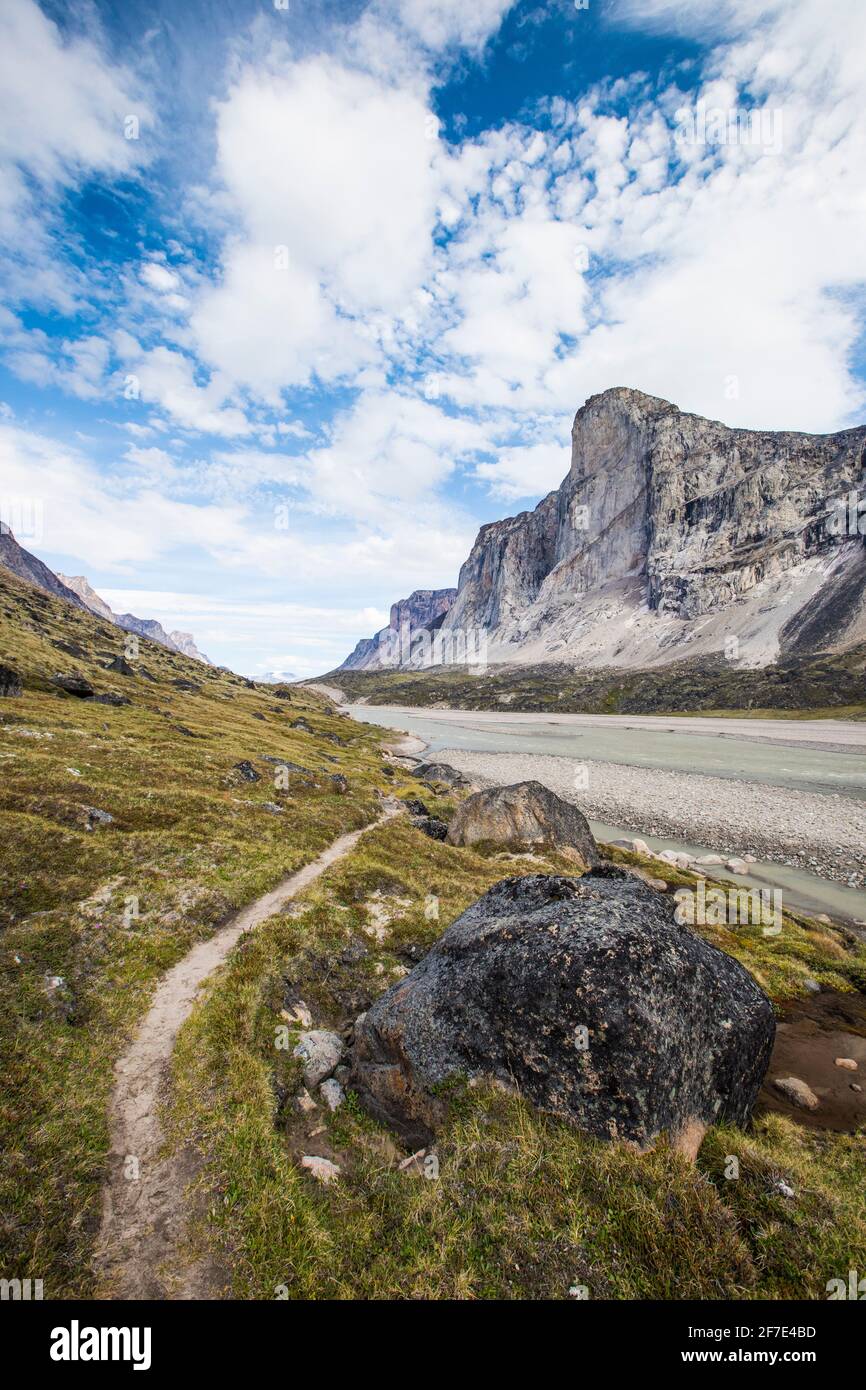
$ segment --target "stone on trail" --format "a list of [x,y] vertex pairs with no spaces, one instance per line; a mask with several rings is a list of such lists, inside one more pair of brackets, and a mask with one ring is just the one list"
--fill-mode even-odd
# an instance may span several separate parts
[[771,1003],[750,974],[737,961],[675,922],[672,902],[631,875],[607,865],[580,878],[537,875],[500,881],[456,920],[411,974],[385,992],[356,1023],[351,1084],[374,1115],[392,1125],[414,1148],[427,1143],[448,1114],[442,1086],[452,1078],[483,1079],[518,1090],[537,1107],[601,1138],[627,1140],[645,1149],[664,1131],[681,1150],[694,1153],[707,1126],[720,1121],[747,1123],[770,1058],[776,1028]]
[[331,1075],[341,1060],[344,1048],[343,1039],[337,1034],[327,1030],[313,1030],[302,1033],[292,1055],[301,1059],[304,1069],[304,1083],[309,1088],[314,1088]]
[[599,863],[598,850],[587,820],[577,807],[561,798],[536,780],[482,790],[469,797],[460,805],[450,823],[447,838],[452,845],[467,846],[486,843],[511,847],[542,846],[569,851],[585,870]]

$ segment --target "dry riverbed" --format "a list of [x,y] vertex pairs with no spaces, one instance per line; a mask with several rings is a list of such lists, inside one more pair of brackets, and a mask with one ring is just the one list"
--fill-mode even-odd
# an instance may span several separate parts
[[535,779],[579,805],[589,819],[628,827],[630,831],[694,843],[727,855],[753,854],[760,860],[784,864],[859,889],[866,881],[866,805],[840,795],[825,795],[726,778],[598,761],[577,761],[558,756],[445,749],[435,755],[481,783],[501,784]]

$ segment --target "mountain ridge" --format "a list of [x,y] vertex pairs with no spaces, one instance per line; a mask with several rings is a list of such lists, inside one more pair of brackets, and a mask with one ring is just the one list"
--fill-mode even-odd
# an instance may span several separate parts
[[[745,666],[762,667],[791,652],[839,649],[866,639],[866,519],[851,501],[866,476],[866,426],[824,435],[728,427],[631,388],[615,387],[589,398],[574,416],[570,467],[561,485],[530,510],[482,526],[460,572],[456,594],[439,625],[440,653],[455,649],[449,635],[476,634],[472,649],[492,663],[577,662],[586,667],[650,667],[694,655],[720,653]],[[396,667],[411,670],[434,664],[427,642],[397,650]],[[395,648],[379,634],[366,666],[385,665],[378,656]]]

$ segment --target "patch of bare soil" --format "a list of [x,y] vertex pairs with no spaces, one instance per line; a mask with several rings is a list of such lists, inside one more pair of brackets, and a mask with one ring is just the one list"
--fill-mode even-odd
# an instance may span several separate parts
[[[778,1023],[775,1045],[767,1075],[758,1100],[759,1109],[783,1114],[810,1128],[850,1132],[866,1123],[866,996],[859,993],[839,993],[827,991],[804,1000],[793,1001],[786,1007],[783,1019]],[[812,1091],[819,1100],[818,1108],[811,1111],[794,1106],[772,1086],[773,1078],[799,1077]],[[848,1058],[858,1063],[857,1071],[836,1066],[836,1058]],[[864,1087],[858,1092],[853,1086]]]

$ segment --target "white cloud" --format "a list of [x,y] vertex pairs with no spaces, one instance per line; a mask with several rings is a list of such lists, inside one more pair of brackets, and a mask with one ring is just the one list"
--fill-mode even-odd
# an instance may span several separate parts
[[202,358],[274,405],[283,387],[307,383],[314,375],[327,382],[372,362],[368,316],[395,313],[406,307],[425,277],[431,253],[436,201],[434,155],[426,102],[414,83],[404,88],[324,56],[293,62],[274,54],[265,66],[244,68],[217,113],[218,172],[242,230],[226,244],[221,277],[198,301],[190,322]]
[[475,470],[476,476],[489,484],[491,493],[507,501],[543,496],[560,485],[569,470],[571,456],[564,440],[537,443],[521,447],[503,449],[494,463],[480,463]]
[[151,115],[127,70],[111,65],[92,38],[79,36],[63,39],[58,29],[33,0],[5,0],[0,9],[0,239],[8,248],[4,277],[9,296],[70,310],[86,288],[81,274],[67,263],[60,230],[54,226],[54,198],[61,189],[75,186],[94,173],[115,177],[133,168],[141,158],[141,143],[125,138],[124,120],[132,114],[146,127]]
[[431,49],[444,49],[454,45],[476,51],[498,30],[506,14],[514,7],[516,0],[379,0],[375,11],[385,19],[396,20]]

